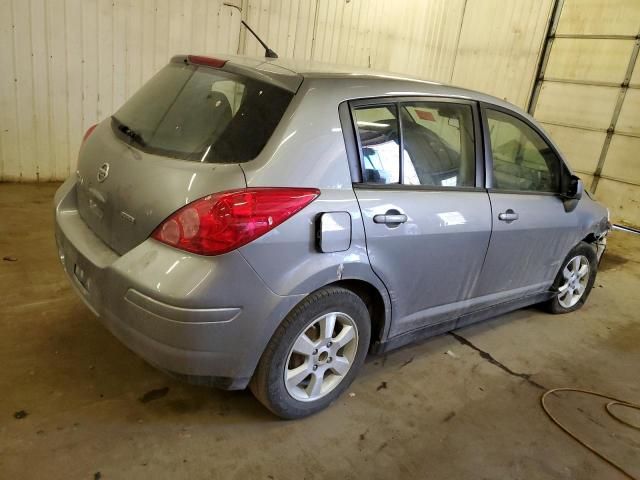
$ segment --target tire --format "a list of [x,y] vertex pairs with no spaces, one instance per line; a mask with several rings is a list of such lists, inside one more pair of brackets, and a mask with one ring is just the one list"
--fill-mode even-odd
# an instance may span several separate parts
[[[250,383],[250,388],[256,398],[277,416],[287,419],[303,418],[327,407],[349,387],[363,363],[368,350],[371,332],[370,318],[366,305],[360,297],[349,290],[338,287],[326,287],[311,294],[293,309],[280,325],[267,345]],[[335,325],[327,335],[326,330],[333,324],[331,317],[335,317]],[[287,382],[285,376],[291,378]]]
[[[552,286],[552,291],[557,292],[555,296],[546,303],[546,307],[548,311],[554,314],[562,314],[571,312],[580,309],[586,301],[594,284],[597,272],[598,264],[596,251],[593,246],[585,242],[580,242],[577,246],[572,249],[564,260],[560,269]],[[584,267],[588,267],[588,272],[582,276],[574,272],[580,272]]]

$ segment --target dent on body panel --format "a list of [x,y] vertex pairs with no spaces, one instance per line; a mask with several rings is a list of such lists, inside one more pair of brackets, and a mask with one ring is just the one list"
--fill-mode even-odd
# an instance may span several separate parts
[[606,208],[585,194],[580,200],[576,208],[572,212],[568,212],[567,215],[571,215],[575,220],[571,223],[574,227],[573,234],[565,236],[564,242],[558,242],[562,245],[563,249],[557,253],[557,262],[553,265],[556,269],[556,274],[562,262],[572,249],[591,234],[597,237],[607,232],[608,227],[607,212]]
[[[373,274],[370,268],[364,238],[364,231],[357,201],[352,190],[323,189],[320,196],[300,212],[262,237],[242,247],[239,251],[267,285],[278,295],[289,295],[309,293],[323,286],[344,278],[357,278],[369,281]],[[317,218],[327,212],[348,212],[351,219],[351,241],[347,250],[324,253],[320,251],[316,238],[318,224]]]
[[[584,195],[574,210],[565,213],[563,223],[565,228],[545,229],[545,235],[553,249],[551,253],[552,261],[549,266],[549,275],[555,277],[563,261],[570,251],[590,234],[599,234],[606,231],[607,226],[606,209],[596,202]],[[532,255],[531,262],[537,259]]]
[[[500,232],[492,237],[492,243],[497,240],[501,247],[517,253],[517,261],[504,263],[505,277],[514,287],[527,284],[528,279],[535,278],[540,282],[551,284],[569,250],[574,246],[586,235],[581,224],[581,216],[577,210],[565,212],[561,199],[555,196],[517,195],[502,194],[500,200],[496,199],[501,208],[505,205],[515,205],[521,218],[509,225],[497,221],[493,226]],[[500,251],[494,251],[494,255],[500,255]]]
[[[369,265],[360,210],[353,191],[346,150],[338,113],[339,102],[325,89],[314,88],[313,82],[305,80],[266,147],[255,160],[242,164],[249,186],[292,186],[321,188],[321,195],[303,210],[262,237],[241,248],[240,252],[263,280],[278,296],[308,293],[340,279],[355,278],[370,280],[374,275]],[[350,245],[346,251],[321,253],[316,244],[316,219],[324,212],[347,212],[351,218],[352,234]]]
[[576,216],[578,224],[575,241],[573,246],[590,234],[598,236],[607,232],[608,226],[608,219],[606,207],[590,198],[585,194],[580,200],[574,212]]

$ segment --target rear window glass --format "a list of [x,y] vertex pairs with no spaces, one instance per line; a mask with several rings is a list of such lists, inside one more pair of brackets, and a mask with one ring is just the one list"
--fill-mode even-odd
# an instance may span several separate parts
[[171,63],[161,70],[112,116],[112,126],[119,137],[146,152],[188,160],[212,163],[236,163],[249,161],[260,153],[282,117],[293,96],[291,92],[254,79],[204,67],[175,63]]

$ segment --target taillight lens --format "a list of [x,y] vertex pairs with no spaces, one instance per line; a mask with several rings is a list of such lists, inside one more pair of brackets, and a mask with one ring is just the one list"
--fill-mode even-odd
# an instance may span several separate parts
[[183,250],[203,255],[219,255],[236,249],[258,238],[279,225],[313,201],[320,193],[319,189],[299,188],[252,188],[218,193],[196,200],[177,211],[164,221],[152,234],[152,238],[164,243]]
[[97,126],[97,124],[93,124],[95,125],[90,126],[85,133],[82,140],[82,143],[84,143],[87,139],[90,136]]

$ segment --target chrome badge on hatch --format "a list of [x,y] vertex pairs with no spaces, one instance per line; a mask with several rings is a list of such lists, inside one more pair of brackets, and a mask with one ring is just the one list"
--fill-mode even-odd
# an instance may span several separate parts
[[109,170],[110,166],[109,163],[103,163],[99,168],[97,174],[97,180],[98,182],[102,182],[107,178],[109,174]]

